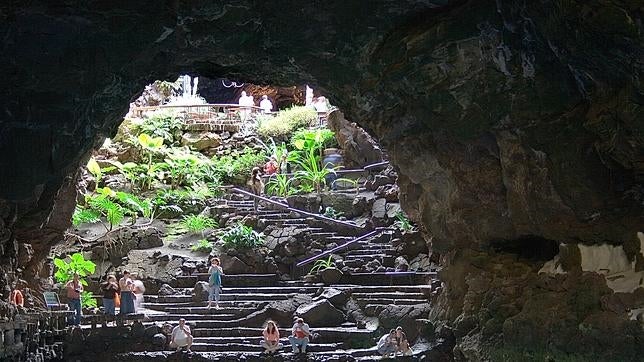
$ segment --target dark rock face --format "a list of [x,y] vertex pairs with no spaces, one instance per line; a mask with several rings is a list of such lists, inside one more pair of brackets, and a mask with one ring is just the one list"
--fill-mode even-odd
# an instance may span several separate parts
[[[0,124],[0,200],[0,227],[4,272],[15,270],[18,243],[31,243],[34,256],[23,272],[36,279],[49,246],[61,240],[74,205],[74,174],[91,149],[113,133],[135,95],[153,79],[174,79],[179,72],[190,71],[213,78],[223,77],[277,85],[314,84],[384,145],[399,171],[400,202],[409,215],[433,235],[433,248],[443,254],[445,288],[435,318],[454,322],[461,315],[476,314],[491,297],[466,303],[469,296],[488,295],[496,288],[478,292],[481,287],[464,281],[469,274],[494,281],[496,271],[512,264],[526,284],[517,290],[503,290],[503,295],[522,301],[538,289],[537,264],[501,259],[486,251],[493,240],[551,240],[573,243],[630,245],[644,222],[644,119],[642,75],[644,51],[643,8],[638,1],[426,1],[385,1],[365,7],[361,2],[328,1],[321,5],[286,2],[277,13],[268,3],[244,1],[150,6],[136,2],[109,6],[99,1],[69,5],[31,3],[0,5],[0,30],[3,40],[0,99],[3,109]],[[532,304],[521,303],[503,308],[481,327],[481,334],[515,333],[506,342],[529,343],[516,329],[526,325]],[[585,318],[592,327],[611,318],[607,313],[595,316],[590,309],[576,314],[566,331]],[[578,300],[566,297],[553,299],[564,311]],[[284,31],[283,23],[301,22],[303,31]],[[580,342],[594,341],[595,333],[579,334]],[[551,332],[533,335],[542,343]],[[4,273],[0,273],[0,286],[8,285]],[[591,300],[603,297],[600,293],[588,293]],[[613,321],[626,319],[613,311]],[[510,277],[501,274],[498,284]]]

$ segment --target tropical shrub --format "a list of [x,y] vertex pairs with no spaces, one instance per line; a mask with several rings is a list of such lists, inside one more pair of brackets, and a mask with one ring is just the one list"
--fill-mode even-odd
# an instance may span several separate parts
[[288,109],[279,111],[275,117],[268,119],[263,119],[257,130],[258,134],[266,138],[271,137],[281,140],[288,140],[291,135],[295,130],[308,127],[314,124],[317,120],[317,113],[313,108],[304,106],[295,106]]
[[82,285],[87,286],[87,281],[84,279],[95,272],[96,264],[90,260],[85,260],[83,254],[79,253],[73,253],[69,258],[69,262],[64,259],[54,258],[54,263],[56,270],[54,277],[58,283],[66,283],[73,279],[73,276],[76,272],[79,276],[79,279]]
[[203,160],[196,154],[185,148],[175,148],[170,152],[168,153],[165,162],[168,166],[167,169],[170,176],[171,186],[174,190],[179,186],[188,186],[193,184],[197,181],[201,164],[210,162],[207,158]]
[[323,270],[330,268],[335,267],[335,261],[333,261],[331,256],[329,256],[328,259],[321,259],[316,261],[310,271],[310,274],[318,273]]
[[195,233],[199,232],[204,233],[202,232],[209,228],[214,228],[218,226],[215,220],[209,217],[202,215],[187,215],[183,217],[181,224],[184,228],[189,231]]
[[81,298],[81,304],[82,308],[98,308],[98,306],[97,301],[92,292],[88,291],[83,291],[80,296]]
[[258,233],[251,228],[240,223],[222,234],[221,238],[224,242],[224,246],[231,249],[250,249],[264,245],[264,239],[262,234]]
[[212,249],[213,246],[211,242],[206,239],[200,239],[197,243],[191,247],[191,250],[195,252],[200,252],[209,253]]
[[394,226],[395,226],[402,231],[408,232],[410,231],[414,231],[417,229],[412,224],[408,217],[403,213],[402,212],[398,212],[395,216],[397,220],[394,222]]
[[293,180],[288,178],[287,175],[281,174],[275,174],[271,175],[266,185],[266,191],[268,195],[272,196],[276,196],[285,197],[294,193],[295,189],[291,187],[291,181]]
[[103,174],[115,169],[115,167],[111,167],[101,168],[100,166],[94,157],[91,157],[86,166],[88,171],[91,173],[94,178],[95,182],[95,189],[99,187],[99,185],[102,180]]
[[335,174],[335,169],[332,169],[320,166],[319,158],[315,153],[314,149],[312,149],[302,154],[303,158],[298,157],[293,160],[299,169],[294,173],[294,178],[300,182],[299,188],[308,186],[319,194],[325,186],[326,188],[326,178],[331,174]]
[[262,151],[257,151],[246,147],[242,152],[228,156],[224,156],[212,159],[215,172],[219,177],[218,178],[225,184],[245,185],[250,176],[251,172],[254,167],[260,167],[264,165],[266,154]]
[[180,133],[182,129],[182,122],[175,112],[164,110],[164,111],[155,113],[141,122],[133,126],[132,130],[135,135],[146,134],[152,137],[159,137],[163,139],[163,143],[169,146],[176,142],[178,142],[180,137]]
[[307,143],[311,143],[311,146],[320,149],[329,148],[333,147],[337,148],[338,144],[334,132],[326,128],[316,129],[312,130],[308,129],[301,129],[297,131],[292,135],[291,140],[291,144],[297,148],[296,144]]

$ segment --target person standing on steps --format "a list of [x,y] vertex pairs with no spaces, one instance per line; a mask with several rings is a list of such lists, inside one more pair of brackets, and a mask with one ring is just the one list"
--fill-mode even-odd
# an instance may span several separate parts
[[68,304],[71,310],[75,311],[75,313],[71,319],[72,324],[79,326],[81,323],[82,314],[81,299],[81,294],[83,290],[83,287],[80,281],[78,272],[73,274],[73,279],[66,284],[66,288],[68,301]]
[[269,100],[267,95],[263,95],[259,105],[262,111],[262,112],[267,114],[272,112],[273,105],[271,101]]
[[215,257],[211,261],[211,265],[208,272],[209,274],[209,288],[208,305],[208,309],[210,309],[212,304],[213,298],[215,302],[215,308],[220,309],[219,303],[222,283],[221,277],[223,274],[223,270],[220,264],[220,259]]
[[[264,191],[264,183],[261,178],[261,169],[258,167],[254,167],[251,172],[251,176],[248,184],[250,188],[252,193],[259,196],[263,195]],[[256,212],[258,208],[258,199],[254,197],[254,208]]]
[[132,290],[134,297],[134,313],[138,313],[142,308],[144,297],[145,287],[143,283],[139,278],[138,274],[132,274],[133,284]]
[[302,318],[298,318],[292,328],[292,335],[288,337],[292,347],[293,353],[306,353],[306,348],[309,342],[310,332],[309,326]]
[[119,281],[119,285],[121,292],[120,299],[121,297],[121,304],[119,314],[122,315],[128,314],[135,313],[134,298],[133,289],[134,287],[132,279],[130,278],[130,274],[127,270],[123,270],[123,277]]
[[264,174],[269,176],[277,173],[279,169],[279,166],[275,155],[274,155],[270,157],[269,161],[265,164],[264,169]]
[[179,325],[172,330],[171,337],[170,347],[172,348],[176,347],[176,352],[180,352],[183,347],[185,347],[187,352],[191,352],[191,348],[193,341],[193,337],[191,333],[190,327],[185,324],[185,319],[181,318],[179,321]]
[[279,330],[274,321],[268,320],[265,328],[263,332],[263,340],[261,344],[264,349],[266,353],[271,354],[276,352],[283,346],[279,341],[280,337]]
[[118,293],[119,288],[116,279],[114,275],[109,275],[106,282],[101,285],[101,289],[103,292],[103,302],[104,310],[106,315],[115,316],[115,299]]

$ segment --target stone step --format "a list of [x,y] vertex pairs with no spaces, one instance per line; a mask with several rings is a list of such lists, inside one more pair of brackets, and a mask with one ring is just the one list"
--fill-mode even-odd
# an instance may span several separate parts
[[[319,327],[311,326],[311,332],[319,335],[314,342],[323,343],[329,341],[339,341],[348,340],[352,338],[370,338],[376,335],[375,330],[361,329],[353,327]],[[234,326],[232,327],[224,327],[216,329],[205,328],[201,327],[193,328],[192,332],[194,337],[228,337],[232,336],[243,337],[255,337],[262,336],[262,327],[244,327]],[[281,336],[289,336],[291,332],[290,326],[288,329],[283,327],[279,328]]]
[[360,249],[356,250],[350,250],[343,255],[347,256],[371,256],[376,255],[378,256],[397,257],[396,251],[392,249]]
[[[173,313],[169,314],[150,314],[146,316],[146,320],[153,322],[164,322],[177,323],[178,320],[182,318],[186,320],[189,325],[191,321],[204,320],[205,314],[195,314]],[[207,315],[208,319],[217,320],[223,320],[227,321],[232,320],[239,319],[241,315],[233,314],[219,314],[211,316]]]
[[[277,274],[226,274],[222,276],[222,284],[227,286],[250,287],[267,286],[276,285],[280,279]],[[205,273],[196,273],[189,276],[176,276],[175,287],[193,287],[197,281],[208,281],[209,274]]]
[[425,300],[427,294],[420,292],[415,291],[407,292],[395,291],[397,292],[355,292],[351,295],[356,298],[378,298],[401,299],[420,299]]
[[[255,344],[246,344],[234,343],[220,344],[202,343],[198,341],[193,341],[192,350],[196,352],[214,352],[227,351],[250,352],[262,352],[264,349],[259,343]],[[341,347],[342,343],[334,343],[322,344],[310,343],[307,347],[307,352],[323,352],[334,351]]]
[[263,302],[254,306],[239,306],[229,303],[221,302],[219,311],[214,306],[209,309],[207,307],[207,302],[201,302],[202,306],[184,306],[176,304],[169,304],[163,308],[164,312],[172,314],[188,313],[193,314],[197,314],[207,316],[216,316],[220,314],[234,314],[238,316],[243,316],[263,308],[268,302]]
[[371,273],[356,273],[344,274],[341,280],[341,284],[354,284],[378,286],[387,285],[422,285],[427,284],[437,273],[427,272],[375,272]]
[[[244,302],[253,301],[262,302],[260,301],[283,300],[299,293],[264,293],[262,290],[262,293],[227,293],[223,290],[219,297],[222,302],[230,302],[234,301],[238,302],[242,301]],[[154,301],[158,302],[162,301],[167,302],[192,302],[192,296],[180,295],[178,296],[161,296],[154,299],[154,296],[150,296],[146,300]]]
[[429,302],[428,300],[420,299],[407,299],[385,298],[356,298],[356,302],[362,307],[369,305],[408,305],[425,304]]

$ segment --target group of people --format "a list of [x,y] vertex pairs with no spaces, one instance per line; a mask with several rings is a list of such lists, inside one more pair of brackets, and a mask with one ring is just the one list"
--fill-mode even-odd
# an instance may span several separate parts
[[[252,95],[248,95],[246,91],[242,91],[238,103],[240,107],[239,114],[242,121],[248,120],[252,111],[250,107],[255,106],[255,102]],[[259,105],[262,113],[271,113],[273,108],[273,103],[269,100],[267,95],[263,95]]]
[[[107,315],[116,315],[116,307],[119,307],[119,314],[128,314],[135,313],[142,307],[143,297],[145,290],[143,282],[125,270],[121,279],[117,281],[116,277],[112,274],[108,275],[107,280],[101,284],[101,289],[103,296],[103,301],[104,313]],[[82,316],[82,310],[81,295],[84,290],[83,284],[81,283],[79,275],[76,272],[73,277],[65,286],[69,309],[75,312],[70,318],[70,324],[76,325],[80,325]]]
[[380,338],[377,344],[377,348],[379,353],[385,358],[389,357],[392,353],[395,357],[399,353],[404,356],[408,356],[413,353],[408,340],[402,328],[400,326],[395,329],[391,329],[389,333]]
[[278,161],[277,156],[273,155],[270,157],[268,162],[264,165],[263,169],[263,173],[268,176],[273,175],[279,173],[284,174],[288,173],[288,164],[287,157],[288,157],[287,153],[283,153]]

